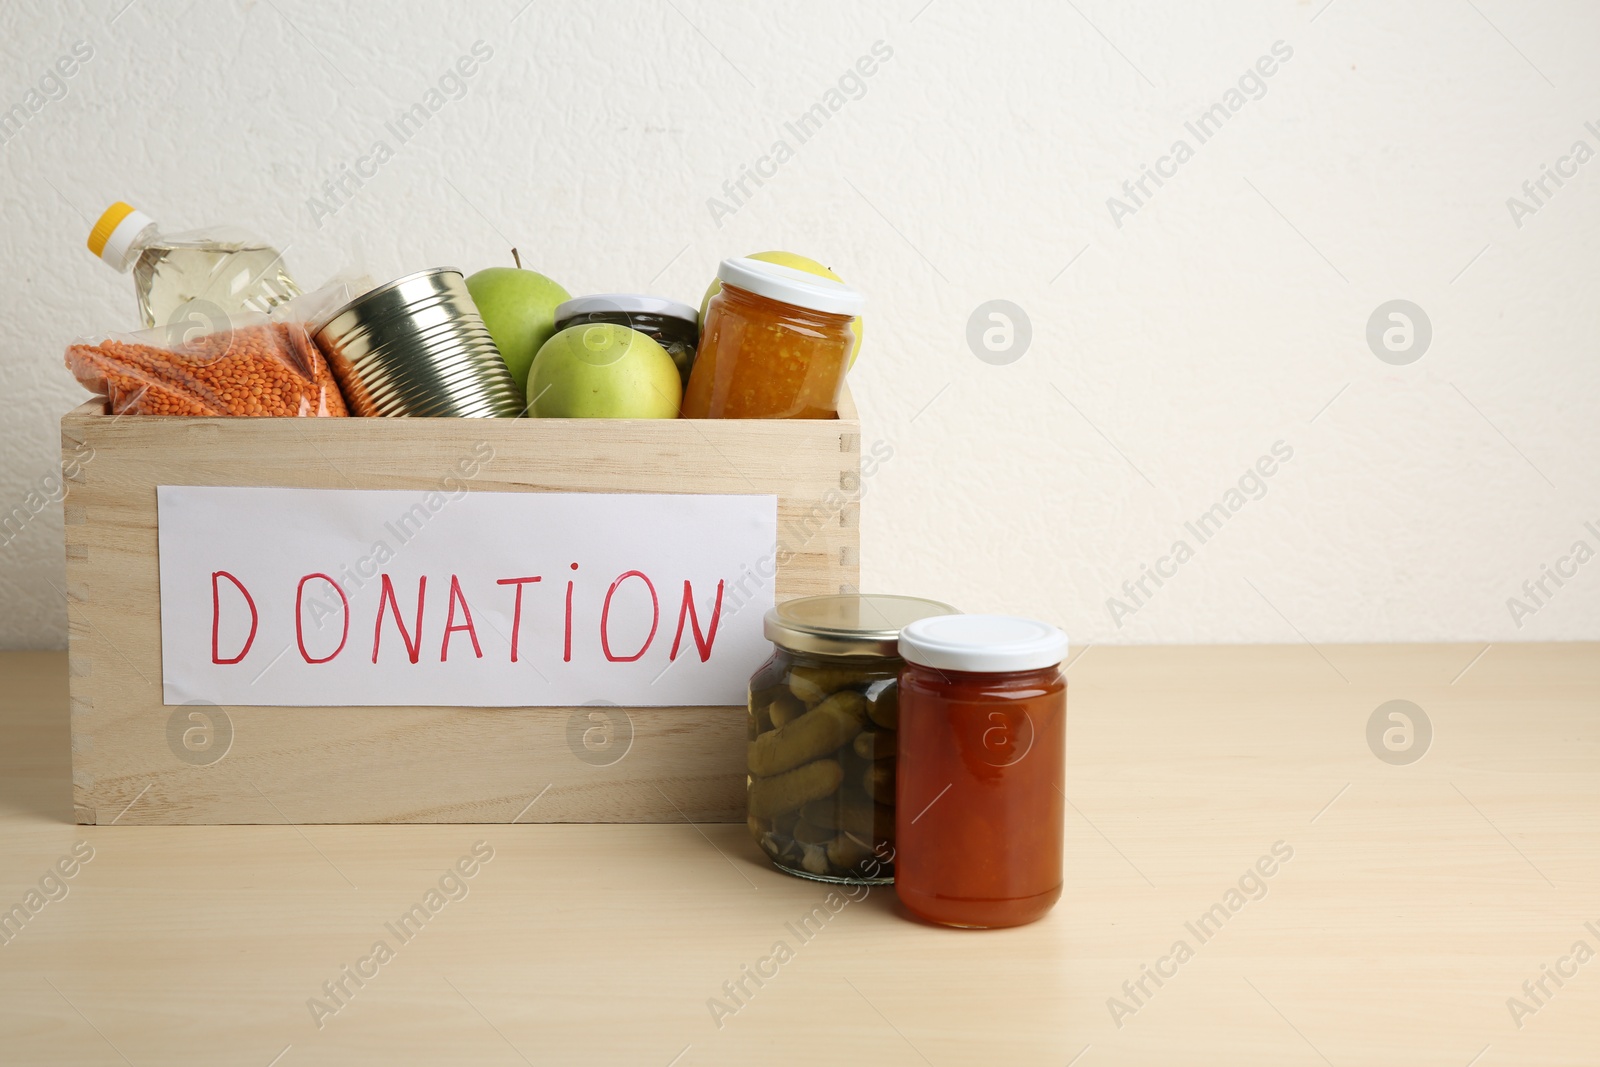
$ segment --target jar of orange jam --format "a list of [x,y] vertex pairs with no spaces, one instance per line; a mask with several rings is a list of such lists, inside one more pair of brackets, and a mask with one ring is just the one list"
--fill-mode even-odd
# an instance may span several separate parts
[[721,290],[711,298],[702,324],[699,348],[683,401],[682,413],[685,418],[834,418],[855,337],[851,322],[865,303],[860,293],[842,283],[793,268],[742,257],[724,260],[717,271]]
[[1063,875],[1066,684],[1058,667],[1067,650],[1067,636],[1053,626],[1020,618],[990,615],[951,615],[916,620],[902,629],[897,647],[905,663],[900,677],[896,804],[896,894],[906,909],[925,921],[956,927],[985,928],[1023,925],[1043,917],[1060,897]]

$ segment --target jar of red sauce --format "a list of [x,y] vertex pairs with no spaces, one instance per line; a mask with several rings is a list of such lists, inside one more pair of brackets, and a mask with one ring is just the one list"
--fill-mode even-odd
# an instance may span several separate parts
[[683,401],[682,413],[685,418],[834,418],[855,337],[851,320],[862,311],[864,300],[859,292],[841,283],[797,269],[742,257],[724,260],[717,271],[721,290],[711,298],[702,324],[699,348]]
[[897,647],[905,663],[900,676],[896,806],[896,894],[905,907],[920,919],[949,926],[983,928],[1023,925],[1043,917],[1060,896],[1063,879],[1066,683],[1058,667],[1067,651],[1067,636],[1051,625],[1019,618],[990,615],[951,615],[916,620],[902,629]]

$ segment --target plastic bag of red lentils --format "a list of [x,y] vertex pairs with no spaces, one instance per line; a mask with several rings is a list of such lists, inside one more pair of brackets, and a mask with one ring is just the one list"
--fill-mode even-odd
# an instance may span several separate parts
[[74,344],[67,349],[64,362],[80,383],[91,391],[107,398],[110,414],[208,416],[319,417],[348,415],[346,405],[327,364],[303,323],[271,321],[261,315],[221,321],[222,327],[196,336],[161,328]]

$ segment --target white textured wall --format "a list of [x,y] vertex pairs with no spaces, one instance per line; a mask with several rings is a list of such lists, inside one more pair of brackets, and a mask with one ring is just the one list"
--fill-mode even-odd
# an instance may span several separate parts
[[[1113,2],[732,4],[706,1],[453,3],[163,2],[0,5],[0,108],[18,103],[79,40],[95,54],[1,149],[5,331],[0,343],[0,512],[24,503],[57,467],[57,417],[82,398],[60,361],[69,338],[132,324],[131,286],[83,251],[88,224],[110,200],[126,198],[175,229],[233,221],[275,239],[304,284],[353,265],[381,278],[441,263],[472,269],[505,260],[508,242],[574,292],[646,289],[696,301],[720,257],[778,246],[822,257],[870,295],[866,348],[854,379],[868,437],[893,446],[863,505],[866,584],[1059,620],[1082,642],[1469,640],[1600,638],[1600,561],[1590,561],[1517,627],[1505,601],[1580,540],[1600,550],[1596,249],[1600,247],[1600,160],[1588,161],[1534,213],[1515,221],[1506,200],[1579,141],[1600,150],[1600,9],[1585,0],[1336,0],[1122,4]],[[64,645],[60,508],[50,505],[0,552],[0,646]],[[1369,315],[1397,297],[1416,302],[1432,321],[1432,346],[1409,366],[1380,362],[1364,340]],[[1032,346],[1011,364],[983,363],[966,342],[969,315],[989,299],[1014,301],[1031,319]],[[1184,529],[1281,440],[1294,454],[1206,545]],[[481,39],[494,54],[408,143],[384,130]],[[1206,144],[1184,129],[1281,40],[1293,54]],[[809,142],[798,144],[782,125],[818,101],[880,40],[893,52]],[[1136,212],[1114,221],[1106,201],[1183,137],[1195,152]],[[732,216],[714,218],[708,200],[785,136],[795,152]],[[329,218],[307,205],[341,165],[355,167],[382,138],[394,154]],[[1183,538],[1197,551],[1139,606],[1118,591]],[[1106,600],[1115,594],[1137,610],[1114,624]]]

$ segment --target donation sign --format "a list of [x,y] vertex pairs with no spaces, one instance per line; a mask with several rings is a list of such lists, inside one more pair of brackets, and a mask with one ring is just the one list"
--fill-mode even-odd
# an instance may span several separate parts
[[564,706],[606,702],[631,706],[743,704],[748,677],[771,652],[761,632],[776,569],[776,497],[769,495],[519,493],[158,486],[163,702],[303,706]]

